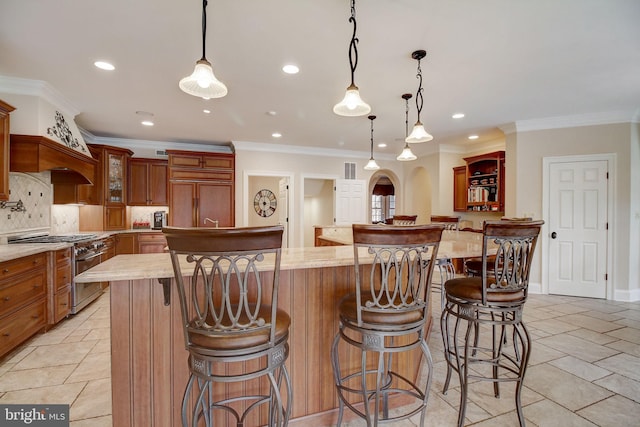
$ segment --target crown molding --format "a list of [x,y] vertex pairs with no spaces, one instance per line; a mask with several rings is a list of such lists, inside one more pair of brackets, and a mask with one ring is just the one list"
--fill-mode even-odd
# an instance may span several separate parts
[[10,93],[20,95],[36,96],[41,98],[74,117],[80,113],[80,110],[74,105],[57,90],[47,82],[40,80],[35,80],[3,76],[0,75],[0,92]]
[[[279,144],[264,143],[260,143],[245,141],[232,141],[233,145],[237,151],[247,151],[291,154],[346,158],[354,158],[358,159],[369,158],[370,152],[324,148],[320,147],[313,147],[295,146]],[[388,153],[379,153],[373,153],[376,160],[395,160],[396,155]]]
[[503,125],[499,127],[505,134],[542,130],[600,125],[608,124],[627,123],[637,123],[640,118],[640,109],[633,111],[615,111],[564,116],[525,120],[521,120]]

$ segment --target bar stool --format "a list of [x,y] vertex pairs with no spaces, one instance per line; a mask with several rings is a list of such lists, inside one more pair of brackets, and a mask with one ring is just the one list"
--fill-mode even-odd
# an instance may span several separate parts
[[417,215],[394,215],[392,218],[392,225],[400,225],[404,226],[409,225],[416,225]]
[[[469,381],[478,380],[494,382],[494,396],[499,397],[499,382],[516,382],[515,401],[520,426],[525,424],[521,402],[522,387],[530,354],[531,339],[522,319],[522,312],[527,298],[530,267],[538,237],[543,221],[491,221],[484,224],[483,235],[482,274],[478,277],[453,278],[445,283],[446,304],[441,317],[441,326],[447,370],[443,393],[447,393],[453,369],[459,374],[461,392],[458,425],[464,426]],[[494,262],[488,262],[490,241],[498,245]],[[491,328],[491,342],[487,344],[480,336],[483,331],[482,326]],[[512,348],[504,343],[508,327],[513,328]],[[484,365],[491,368],[486,377],[480,369],[470,369],[474,365]]]
[[[436,263],[440,277],[440,281],[437,281],[432,284],[432,290],[440,293],[441,309],[444,309],[445,299],[443,289],[445,282],[455,277],[455,268],[453,264],[453,260],[449,257],[439,257]],[[458,230],[460,216],[449,216],[433,215],[430,217],[431,223],[442,223],[445,227],[446,230]]]
[[[227,417],[234,417],[234,425],[243,426],[251,410],[268,404],[268,426],[287,426],[290,415],[292,394],[289,376],[285,364],[289,351],[288,340],[290,319],[287,313],[277,308],[283,226],[270,227],[201,229],[164,227],[163,232],[166,237],[172,262],[181,308],[185,345],[189,353],[189,377],[182,403],[182,426],[197,426],[230,425]],[[214,384],[254,380],[244,384],[248,395],[225,395],[224,386],[214,392]],[[286,399],[281,396],[281,388],[284,384]],[[267,381],[257,380],[266,376]]]
[[[408,418],[421,412],[421,426],[424,422],[427,402],[433,374],[433,363],[425,338],[427,332],[425,328],[429,314],[429,303],[431,278],[444,225],[387,226],[381,225],[361,225],[353,224],[355,282],[356,292],[343,298],[339,304],[339,330],[332,343],[331,358],[339,402],[339,412],[337,426],[341,425],[345,405],[367,422],[367,426],[375,426]],[[419,348],[428,368],[427,384],[421,389],[417,383],[398,373],[394,355]],[[361,365],[353,372],[342,372],[339,357],[339,345],[342,340],[348,345],[348,352],[361,351]],[[389,415],[389,397],[410,396],[414,402],[405,414]],[[367,356],[371,354],[376,367],[367,367]],[[357,403],[362,403],[362,409],[358,409]]]

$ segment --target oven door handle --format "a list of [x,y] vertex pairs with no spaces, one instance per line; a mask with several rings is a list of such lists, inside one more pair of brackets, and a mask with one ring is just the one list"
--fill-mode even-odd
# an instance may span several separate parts
[[91,260],[97,257],[102,255],[103,253],[104,252],[99,252],[85,258],[77,259],[76,258],[76,262],[82,262]]

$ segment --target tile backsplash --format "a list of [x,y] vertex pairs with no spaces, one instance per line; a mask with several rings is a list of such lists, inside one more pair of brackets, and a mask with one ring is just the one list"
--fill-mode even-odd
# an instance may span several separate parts
[[0,210],[0,235],[22,234],[34,231],[48,231],[51,223],[51,208],[53,196],[53,191],[49,171],[38,173],[23,173],[9,172],[10,202],[22,201],[25,211],[13,211],[8,207]]
[[52,205],[51,212],[51,216],[52,220],[51,225],[51,234],[74,234],[79,232],[79,207],[76,205]]

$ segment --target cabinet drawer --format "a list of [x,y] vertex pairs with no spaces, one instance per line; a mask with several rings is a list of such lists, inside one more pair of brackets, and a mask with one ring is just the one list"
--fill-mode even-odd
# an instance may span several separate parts
[[71,266],[70,262],[63,264],[59,264],[56,266],[55,287],[56,290],[60,289],[66,286],[71,284]]
[[68,249],[64,249],[56,251],[56,264],[67,262],[71,263],[71,248],[66,248]]
[[38,267],[45,267],[47,263],[46,260],[46,253],[43,253],[5,262],[0,264],[0,281],[14,277],[24,272],[32,270]]
[[170,174],[170,179],[175,180],[196,180],[194,181],[206,180],[227,181],[231,182],[233,179],[233,172],[231,171],[196,170],[182,169],[171,169]]
[[177,155],[173,154],[169,156],[169,165],[172,167],[187,167],[198,168],[201,166],[201,162],[202,158],[198,155]]
[[234,159],[231,157],[226,158],[214,157],[210,157],[204,156],[202,167],[210,169],[234,169]]
[[166,243],[166,239],[164,235],[161,233],[139,233],[138,237],[138,241],[140,242],[147,243]]
[[42,299],[34,303],[25,307],[2,321],[0,328],[0,356],[5,354],[30,337],[43,327],[45,326],[46,320],[45,314],[46,310],[46,301]]
[[46,272],[43,268],[24,275],[23,275],[12,280],[4,281],[0,285],[0,316],[10,312],[38,298],[46,296]]
[[71,303],[71,289],[72,288],[68,287],[64,290],[56,293],[54,300],[54,319],[55,323],[57,323],[70,313]]

